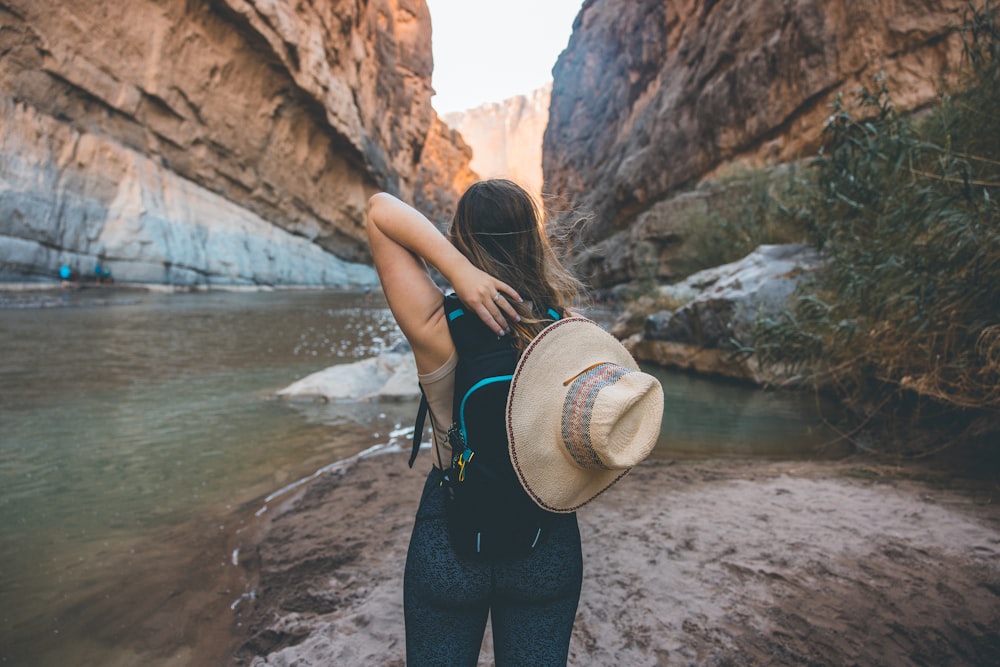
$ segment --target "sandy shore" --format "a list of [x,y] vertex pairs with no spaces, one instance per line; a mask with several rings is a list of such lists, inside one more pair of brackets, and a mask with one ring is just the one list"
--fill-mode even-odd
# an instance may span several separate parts
[[[983,665],[1000,663],[1000,513],[989,485],[958,489],[946,477],[865,462],[648,462],[579,514],[584,542],[585,580],[570,652],[570,665]],[[236,607],[236,631],[241,640],[230,665],[403,665],[405,657],[401,584],[407,543],[423,474],[407,469],[404,455],[387,453],[321,476],[269,508],[256,543],[244,545],[242,560],[256,583],[255,598]],[[479,664],[493,664],[489,635]]]

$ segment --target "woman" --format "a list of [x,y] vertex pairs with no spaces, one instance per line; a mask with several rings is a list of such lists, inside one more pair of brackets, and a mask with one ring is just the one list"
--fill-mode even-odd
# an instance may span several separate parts
[[579,294],[578,283],[561,267],[547,244],[538,210],[530,196],[516,184],[502,179],[475,183],[461,198],[447,239],[422,214],[390,195],[381,192],[369,200],[367,228],[373,257],[389,306],[413,350],[420,381],[429,402],[436,454],[418,508],[403,580],[408,665],[476,665],[488,615],[491,619],[496,665],[565,665],[582,581],[582,558],[576,514],[561,514],[547,540],[527,556],[515,560],[467,561],[457,557],[448,539],[441,477],[451,458],[446,432],[452,421],[452,397],[457,357],[445,317],[442,293],[430,277],[426,264],[434,266],[451,284],[460,300],[499,336],[512,336],[516,348],[522,350],[551,319],[535,311],[532,304],[543,304],[565,314]]

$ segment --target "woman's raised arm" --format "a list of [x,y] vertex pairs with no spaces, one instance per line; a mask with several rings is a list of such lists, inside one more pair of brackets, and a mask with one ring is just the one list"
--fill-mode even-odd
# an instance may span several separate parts
[[521,300],[512,287],[478,269],[448,241],[426,217],[395,197],[386,193],[378,193],[370,198],[368,203],[367,230],[375,266],[394,317],[413,348],[418,365],[423,373],[432,370],[450,357],[450,340],[445,336],[446,346],[439,345],[442,303],[441,293],[430,277],[425,262],[435,267],[451,284],[462,302],[477,313],[485,324],[502,336],[509,327],[507,319],[517,320],[517,313],[507,299]]

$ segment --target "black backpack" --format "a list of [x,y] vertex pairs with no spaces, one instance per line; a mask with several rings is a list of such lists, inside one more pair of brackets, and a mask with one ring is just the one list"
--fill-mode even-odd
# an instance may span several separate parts
[[[555,515],[539,507],[523,489],[510,462],[505,418],[507,399],[518,355],[510,337],[499,337],[484,324],[475,313],[465,308],[453,293],[445,297],[445,310],[451,335],[458,353],[453,408],[453,422],[448,435],[452,450],[452,465],[445,473],[442,484],[445,488],[448,527],[451,542],[457,553],[463,558],[516,558],[528,554],[542,542]],[[410,463],[411,468],[418,450],[427,408],[426,398],[422,398],[417,417]],[[550,309],[549,315],[558,320],[560,315]]]

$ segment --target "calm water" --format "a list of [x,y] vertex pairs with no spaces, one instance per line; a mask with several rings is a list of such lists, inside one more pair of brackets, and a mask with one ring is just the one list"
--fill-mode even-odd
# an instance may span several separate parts
[[[229,609],[247,589],[231,553],[245,525],[241,520],[261,505],[260,498],[321,468],[376,444],[405,440],[416,404],[290,404],[273,398],[275,391],[320,368],[368,357],[402,339],[382,301],[354,293],[306,292],[164,294],[93,289],[54,294],[5,297],[0,318],[0,665],[186,665],[196,645],[228,642]],[[654,370],[664,384],[667,411],[657,456],[811,456],[831,435],[818,426],[810,400]]]

